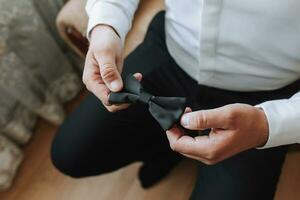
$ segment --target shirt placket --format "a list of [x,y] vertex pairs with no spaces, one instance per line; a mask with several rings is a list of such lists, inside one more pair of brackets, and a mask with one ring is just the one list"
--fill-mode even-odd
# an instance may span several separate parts
[[199,68],[198,83],[202,83],[206,82],[210,80],[211,82],[215,69],[215,65],[217,45],[219,29],[220,15],[221,15],[222,7],[223,0],[203,0],[202,4],[201,19],[200,43],[199,60]]

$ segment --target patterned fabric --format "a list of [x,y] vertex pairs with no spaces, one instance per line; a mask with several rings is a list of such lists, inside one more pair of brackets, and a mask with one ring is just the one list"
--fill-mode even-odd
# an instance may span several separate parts
[[64,119],[65,115],[62,104],[75,96],[81,88],[81,81],[78,75],[74,69],[74,62],[70,60],[66,53],[67,49],[63,47],[62,42],[57,40],[57,34],[54,34],[55,21],[55,17],[64,0],[42,1],[45,4],[37,3],[33,0],[0,0],[0,105],[0,189],[6,188],[10,183],[20,162],[22,154],[16,145],[11,144],[24,144],[30,139],[37,117],[41,117],[55,124],[60,124]]
[[0,185],[0,190],[3,190],[7,188],[11,185],[15,172],[23,157],[21,152],[19,148],[6,138],[0,135]]

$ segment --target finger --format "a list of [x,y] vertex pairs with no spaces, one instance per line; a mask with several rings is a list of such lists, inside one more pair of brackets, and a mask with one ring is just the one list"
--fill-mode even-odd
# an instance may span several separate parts
[[88,53],[86,57],[83,75],[82,80],[83,78],[84,85],[85,83],[87,89],[93,93],[97,98],[101,100],[103,104],[108,105],[108,98],[109,90],[104,84],[101,78],[98,65],[96,61],[93,57],[91,53]]
[[114,105],[106,106],[107,110],[111,112],[116,112],[127,108],[131,105],[129,104],[117,104],[119,105]]
[[186,157],[194,160],[199,161],[203,163],[206,163],[207,161],[207,160],[200,157],[195,156],[187,154],[181,153],[180,154]]
[[188,129],[193,130],[203,130],[211,128],[226,128],[224,112],[225,111],[221,108],[217,108],[219,109],[204,110],[187,113],[182,116],[180,121],[182,126]]
[[[111,111],[109,112],[114,112],[128,108],[131,105],[127,103],[122,104],[124,103],[120,104],[111,104],[107,106],[106,105],[107,110]],[[140,73],[135,73],[133,76],[139,81],[141,81],[142,77],[142,74]],[[108,94],[108,98],[109,100],[109,96]]]
[[213,143],[208,136],[198,136],[194,138],[186,135],[184,135],[183,131],[178,128],[179,127],[175,127],[167,131],[167,136],[170,143],[170,145],[173,150],[178,152],[182,154],[187,154],[191,156],[194,156],[199,157],[205,159],[210,151],[213,147]]
[[140,73],[135,73],[133,76],[140,82],[142,79],[142,74]]
[[185,113],[183,114],[188,113],[192,112],[192,109],[190,107],[186,107],[184,112]]
[[118,71],[121,71],[123,67],[124,60],[122,54],[118,56],[117,57],[116,62],[118,69]]
[[88,85],[87,83],[89,89],[97,98],[101,100],[101,101],[104,105],[108,106],[110,105],[108,97],[110,92],[108,88],[103,84],[99,84],[98,82],[92,80],[88,81]]
[[101,76],[103,80],[106,85],[110,90],[110,91],[117,92],[121,90],[123,86],[123,83],[115,61],[115,56],[111,54],[105,53],[107,54],[102,53],[104,54],[96,55],[95,58],[97,60],[99,67]]
[[172,146],[178,139],[184,135],[184,133],[179,127],[175,125],[175,126],[170,129],[166,131],[167,137],[169,141],[171,147],[172,149]]
[[189,158],[196,160],[200,160],[201,158],[200,159],[197,157],[192,155],[181,153],[180,154],[182,155]]
[[92,79],[97,81],[97,78],[100,79],[100,74],[98,66],[92,55],[92,53],[88,52],[86,56],[84,67],[82,78],[83,83],[88,87],[89,81]]
[[195,142],[194,138],[189,136],[185,135],[183,130],[176,126],[167,131],[167,137],[169,141],[170,145],[170,146],[172,149],[172,150],[182,153],[188,154],[195,153]]

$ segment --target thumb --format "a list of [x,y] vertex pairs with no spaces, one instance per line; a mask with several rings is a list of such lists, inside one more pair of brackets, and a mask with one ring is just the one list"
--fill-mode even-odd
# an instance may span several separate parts
[[213,128],[225,128],[224,125],[224,121],[225,121],[222,109],[220,108],[216,108],[218,109],[204,110],[186,113],[181,117],[181,125],[186,128],[192,130],[203,130]]
[[115,56],[111,55],[100,55],[96,57],[96,61],[97,60],[99,66],[100,72],[101,77],[105,84],[109,89],[110,91],[117,92],[121,90],[123,86],[123,83],[115,61]]

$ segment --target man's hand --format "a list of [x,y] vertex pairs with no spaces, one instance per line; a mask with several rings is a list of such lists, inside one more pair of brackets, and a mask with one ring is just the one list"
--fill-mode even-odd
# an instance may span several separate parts
[[[116,92],[120,91],[123,87],[123,83],[120,74],[121,69],[123,64],[122,45],[121,40],[117,34],[112,27],[105,25],[98,25],[92,30],[89,50],[86,57],[83,75],[83,81],[87,88],[91,92],[100,99],[103,104],[110,112],[114,112],[128,107],[128,104],[116,105],[110,105],[108,99],[109,95],[111,91]],[[134,75],[140,82],[141,78],[141,74],[138,73]]]
[[187,157],[195,159],[207,164],[214,164],[238,153],[251,148],[262,146],[267,142],[269,132],[267,119],[263,110],[246,104],[232,104],[215,109],[192,112],[190,108],[186,108],[186,112],[181,119],[181,125],[186,128],[192,130],[200,130],[211,129],[211,130],[208,136],[203,136],[191,137],[186,135],[180,127],[174,127],[166,132],[172,149]]

